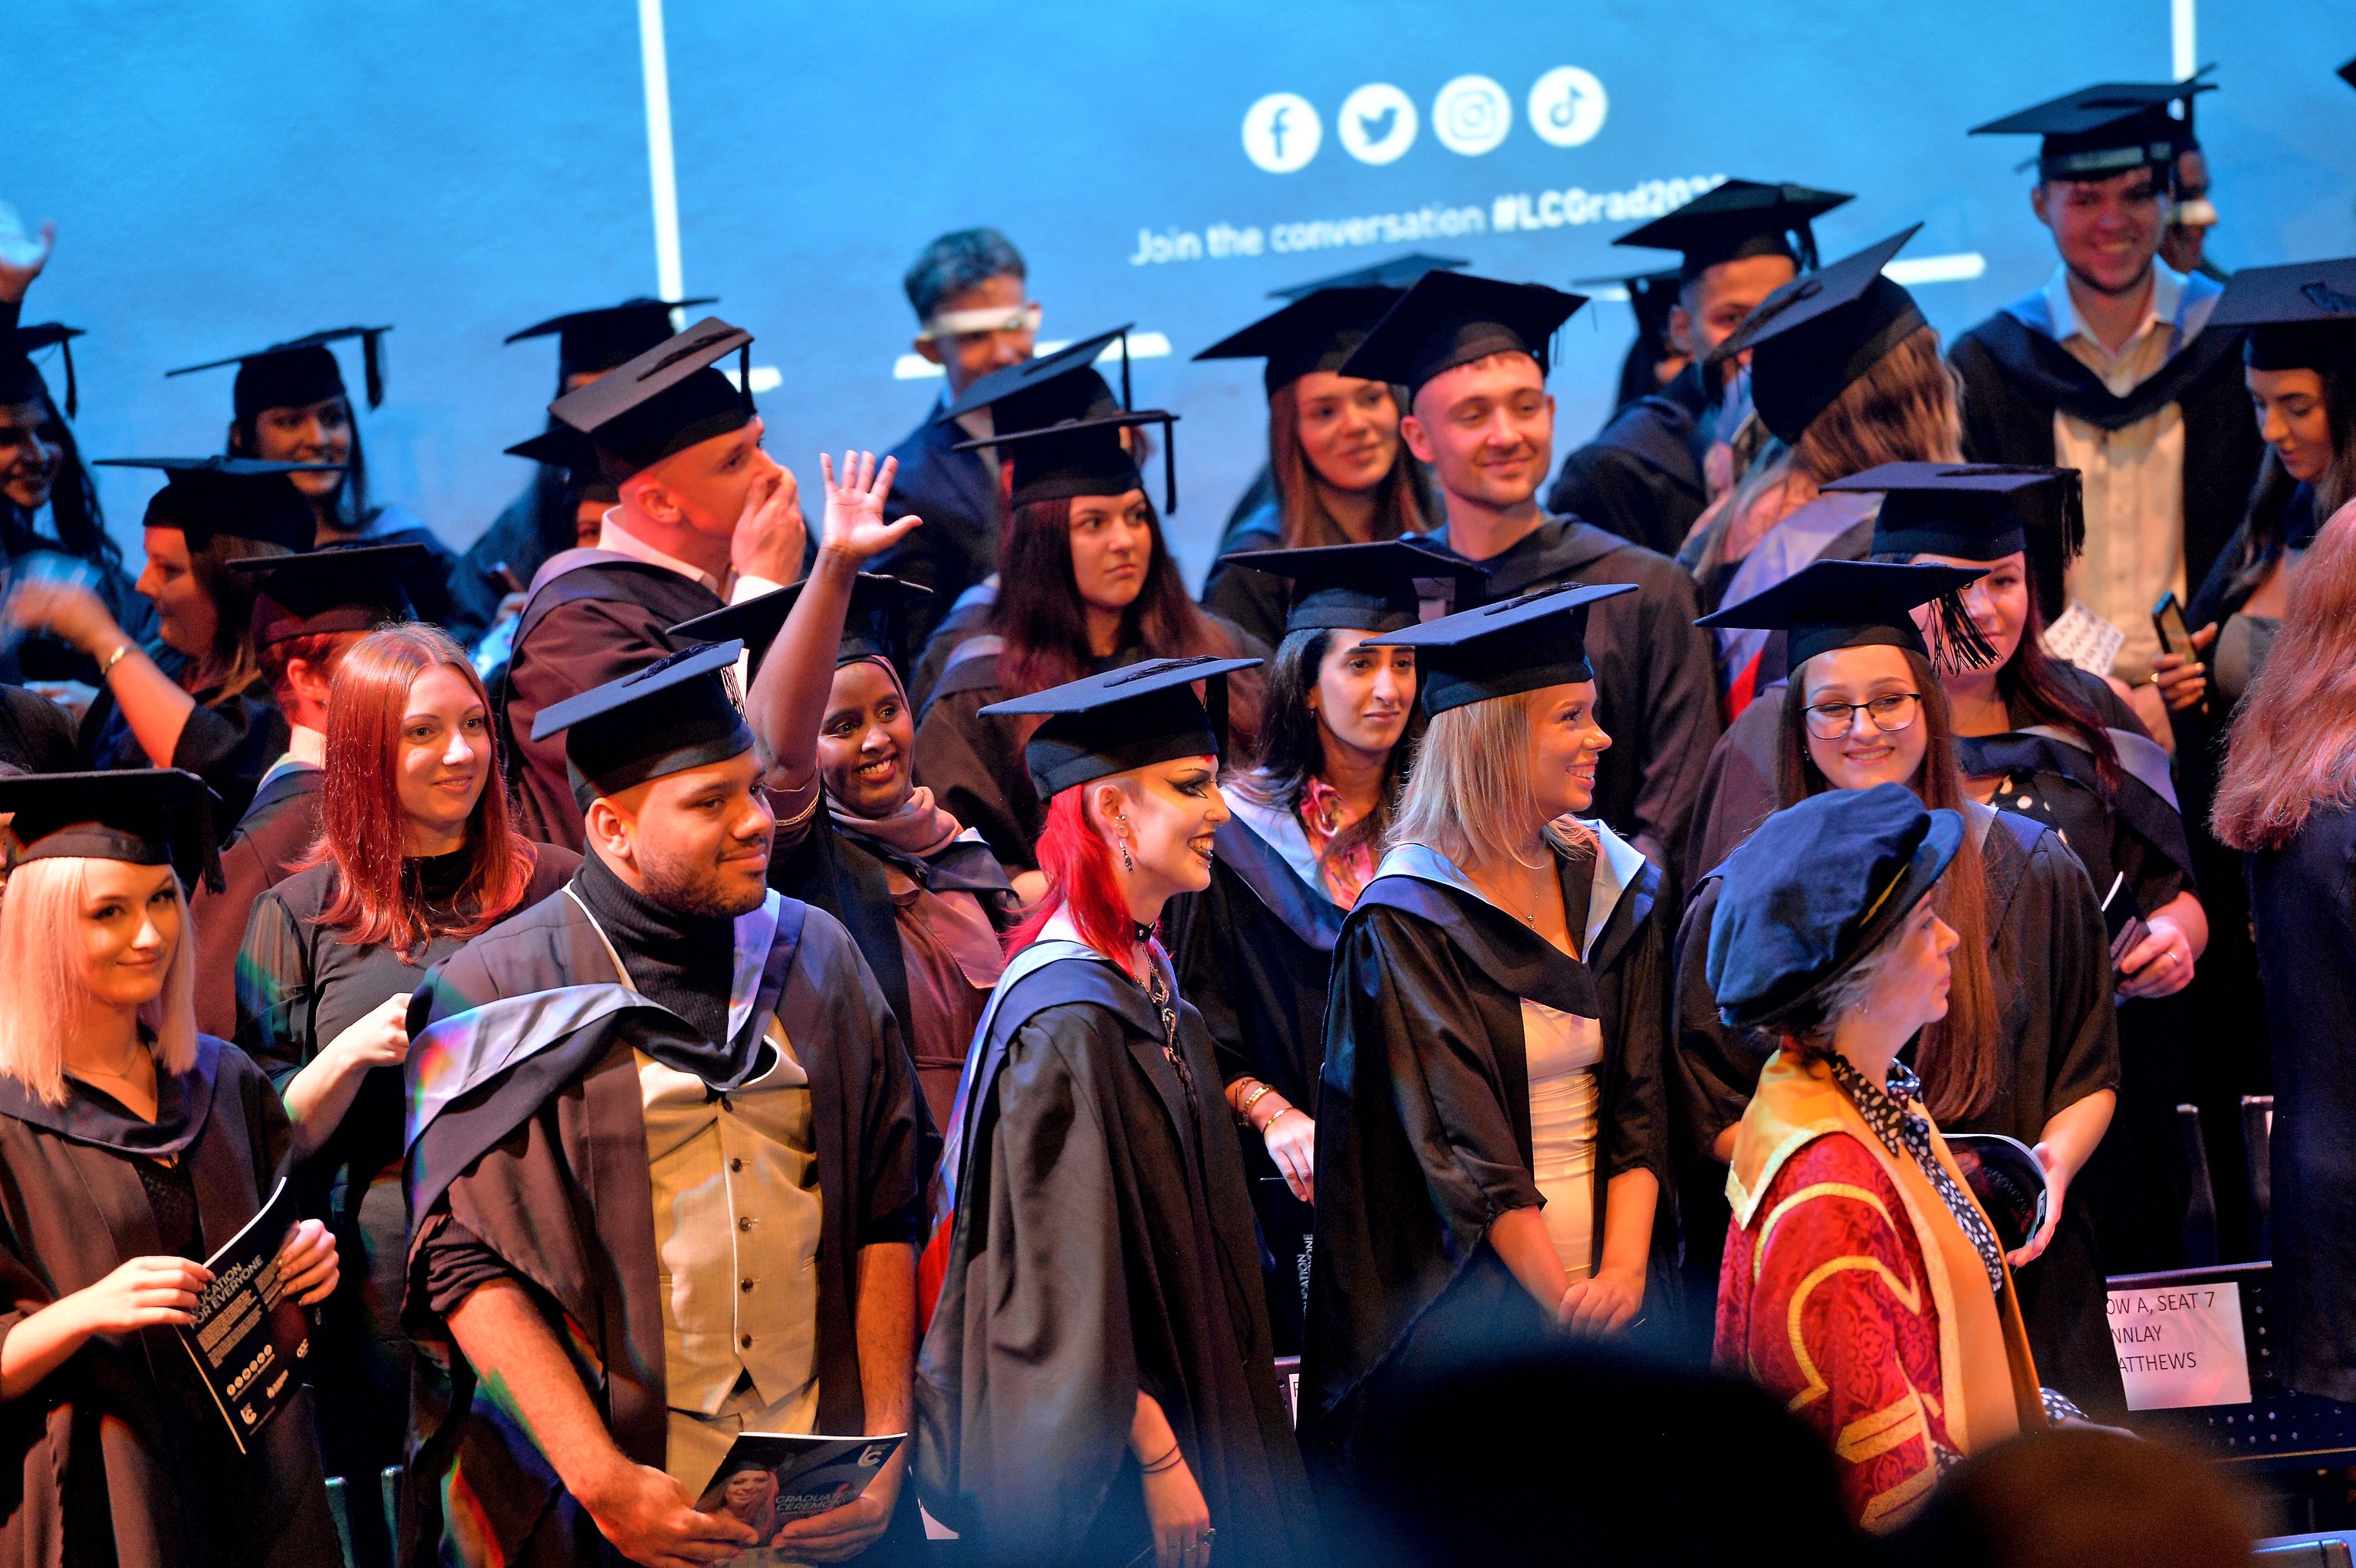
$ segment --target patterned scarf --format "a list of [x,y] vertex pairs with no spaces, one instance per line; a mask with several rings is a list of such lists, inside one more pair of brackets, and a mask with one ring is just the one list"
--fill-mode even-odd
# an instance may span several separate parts
[[1982,1260],[1992,1291],[2001,1297],[2006,1280],[2002,1250],[1982,1212],[1933,1154],[1928,1120],[1911,1107],[1920,1093],[1919,1079],[1904,1063],[1892,1061],[1886,1093],[1844,1058],[1835,1054],[1828,1059],[1832,1074],[1882,1144],[1894,1156],[1909,1156],[1927,1178]]

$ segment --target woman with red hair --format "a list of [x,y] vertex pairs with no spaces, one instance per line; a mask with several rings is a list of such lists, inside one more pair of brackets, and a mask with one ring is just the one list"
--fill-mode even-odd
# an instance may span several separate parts
[[2251,684],[2233,721],[2228,754],[2211,819],[2218,838],[2244,855],[2275,1083],[2276,1109],[2271,1143],[2275,1291],[2286,1320],[2287,1381],[2301,1392],[2356,1400],[2356,1314],[2351,1313],[2351,1235],[2356,1235],[2356,1186],[2345,1148],[2356,1096],[2348,1066],[2356,1021],[2356,501],[2340,507],[2317,534],[2299,568],[2272,652]]
[[[1197,656],[1265,656],[1267,648],[1190,601],[1131,452],[1121,438],[1130,428],[1172,418],[1156,411],[1121,411],[1090,362],[1108,338],[1076,345],[1048,360],[1026,362],[977,382],[951,413],[991,410],[1000,429],[994,443],[1012,467],[1010,508],[993,599],[978,611],[971,592],[934,636],[913,683],[922,709],[916,738],[916,774],[951,816],[981,834],[1025,898],[1036,897],[1040,882],[1032,852],[1044,822],[1023,773],[1024,720],[985,714],[987,707],[1145,658]],[[1248,707],[1258,688],[1253,678],[1238,688]]]
[[395,1349],[405,1221],[400,1180],[407,1007],[427,969],[499,919],[558,891],[579,866],[578,855],[513,832],[494,750],[488,696],[462,650],[439,629],[412,624],[376,631],[349,647],[335,675],[328,702],[321,840],[314,862],[256,901],[238,959],[238,1041],[275,1082],[294,1122],[297,1180],[334,1209],[334,1227],[350,1262],[323,1322],[318,1385],[337,1418],[323,1425],[330,1468],[374,1495],[363,1481],[401,1460],[406,1413],[406,1351]]
[[985,1012],[958,1094],[940,1188],[950,1212],[942,1289],[919,1362],[917,1473],[925,1505],[991,1563],[1139,1563],[1150,1553],[1162,1568],[1206,1568],[1214,1556],[1271,1564],[1306,1560],[1311,1549],[1305,1486],[1275,1373],[1251,1210],[1214,1051],[1199,1014],[1176,995],[1172,965],[1151,933],[1168,899],[1208,885],[1214,833],[1229,816],[1216,782],[1218,738],[1194,683],[1219,685],[1247,660],[1156,660],[1007,702],[998,711],[1041,720],[1023,756],[1047,819],[1036,853],[1049,889],[1037,912],[1011,938],[1014,955]]

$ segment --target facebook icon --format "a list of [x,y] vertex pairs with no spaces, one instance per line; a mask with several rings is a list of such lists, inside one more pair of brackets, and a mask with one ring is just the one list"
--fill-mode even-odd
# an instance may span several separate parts
[[1306,165],[1316,155],[1322,144],[1323,127],[1317,111],[1307,100],[1294,93],[1280,92],[1266,95],[1249,107],[1243,121],[1242,140],[1246,154],[1258,167],[1273,174],[1291,173]]

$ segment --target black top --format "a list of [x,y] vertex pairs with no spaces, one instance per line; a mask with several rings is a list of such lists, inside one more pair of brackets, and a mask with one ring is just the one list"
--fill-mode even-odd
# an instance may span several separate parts
[[1691,363],[1655,393],[1637,399],[1615,411],[1593,441],[1569,453],[1545,499],[1548,512],[1580,518],[1665,556],[1675,555],[1708,503],[1698,446],[1700,422],[1710,408],[1702,366]]

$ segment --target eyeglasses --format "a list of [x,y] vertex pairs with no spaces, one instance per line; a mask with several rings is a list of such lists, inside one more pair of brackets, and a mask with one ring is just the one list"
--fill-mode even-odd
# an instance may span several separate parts
[[1855,716],[1861,711],[1869,717],[1876,730],[1886,734],[1902,731],[1913,723],[1919,712],[1920,694],[1912,692],[1886,693],[1859,703],[1831,702],[1810,705],[1804,710],[1807,731],[1816,739],[1827,741],[1840,740],[1849,734],[1855,726]]

